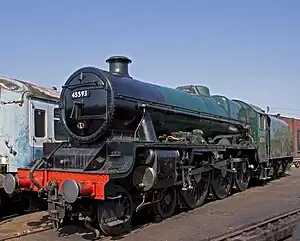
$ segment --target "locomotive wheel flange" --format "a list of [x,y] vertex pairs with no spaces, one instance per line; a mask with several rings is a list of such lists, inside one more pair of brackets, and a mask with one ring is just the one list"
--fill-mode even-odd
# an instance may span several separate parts
[[249,170],[247,161],[242,161],[244,162],[237,163],[236,168],[235,184],[236,188],[241,192],[246,190],[247,189],[250,182],[250,168]]
[[222,172],[221,170],[217,169],[213,169],[212,172],[211,183],[212,191],[216,198],[219,199],[223,199],[227,197],[230,193],[232,189],[233,185],[233,175],[231,172],[227,172],[225,177],[223,177]]
[[164,190],[159,193],[158,198],[159,201],[154,203],[153,206],[153,208],[154,214],[159,216],[163,219],[168,218],[172,216],[176,208],[177,200],[177,193],[175,188],[174,187],[170,187]]
[[[226,170],[229,167],[225,166],[220,168],[222,170],[214,168],[212,171],[211,176],[211,188],[213,193],[217,199],[223,199],[227,197],[230,193],[232,189],[233,185],[233,173],[230,172]],[[231,144],[229,140],[225,138],[223,138],[216,144],[221,145],[229,145]],[[226,159],[225,157],[222,158]]]
[[133,213],[133,205],[131,196],[127,190],[121,186],[115,185],[113,188],[114,196],[112,199],[108,199],[101,202],[98,206],[97,214],[98,218],[98,221],[100,228],[104,234],[110,236],[114,236],[119,235],[127,231],[130,225]]
[[206,199],[209,194],[209,190],[211,181],[211,173],[209,170],[208,172],[203,172],[198,179],[198,176],[192,177],[192,189],[183,190],[181,189],[180,193],[186,206],[190,209],[192,209],[196,208],[200,206],[204,203]]

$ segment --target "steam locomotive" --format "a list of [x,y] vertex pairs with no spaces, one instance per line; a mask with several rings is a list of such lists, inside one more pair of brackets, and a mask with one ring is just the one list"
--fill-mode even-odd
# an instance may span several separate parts
[[47,197],[49,214],[56,229],[73,219],[84,220],[88,226],[96,223],[97,235],[101,231],[107,235],[119,235],[130,226],[133,214],[144,208],[150,209],[155,215],[165,218],[171,217],[177,207],[185,207],[191,209],[201,206],[212,191],[216,198],[222,199],[229,195],[233,187],[241,191],[247,190],[251,178],[263,180],[278,177],[284,173],[288,165],[293,159],[291,134],[286,123],[274,116],[266,114],[262,109],[239,100],[232,100],[220,95],[211,96],[208,88],[194,85],[182,86],[174,89],[147,83],[134,79],[129,75],[128,66],[131,60],[125,57],[115,56],[108,59],[109,71],[91,67],[84,67],[74,72],[68,79],[62,89],[60,99],[61,121],[69,136],[69,142],[43,144],[44,157],[35,163],[31,169],[19,168],[17,176],[7,174],[4,179],[4,189],[9,195],[16,191],[39,192]]

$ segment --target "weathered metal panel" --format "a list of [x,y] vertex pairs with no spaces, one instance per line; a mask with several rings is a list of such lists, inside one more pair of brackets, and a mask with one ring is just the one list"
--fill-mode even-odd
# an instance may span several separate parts
[[279,157],[284,156],[292,156],[294,151],[293,144],[293,137],[291,131],[290,131],[287,123],[282,120],[270,115],[269,114],[270,120],[270,150],[271,158]]
[[[12,91],[5,88],[1,85],[1,93],[0,116],[0,155],[2,160],[2,164],[8,164],[8,171],[11,172],[15,171],[19,167],[26,166],[26,162],[28,162],[32,157],[32,153],[30,153],[29,143],[28,118],[28,100],[25,98],[21,99],[25,89],[22,91]],[[16,153],[14,156],[14,151]]]
[[30,145],[30,139],[33,133],[30,133],[30,129],[34,129],[29,127],[30,113],[29,109],[31,108],[28,97],[33,97],[45,100],[46,101],[57,101],[59,96],[59,92],[53,89],[42,87],[36,85],[13,79],[0,77],[0,164],[8,166],[8,172],[16,172],[18,168],[31,166],[33,160],[42,157],[42,147],[38,146]]
[[4,77],[0,77],[0,85],[4,88],[15,91],[16,92],[23,92],[21,93],[27,92],[33,97],[48,100],[56,101],[59,99],[60,93],[58,90],[41,86],[31,83],[11,78]]

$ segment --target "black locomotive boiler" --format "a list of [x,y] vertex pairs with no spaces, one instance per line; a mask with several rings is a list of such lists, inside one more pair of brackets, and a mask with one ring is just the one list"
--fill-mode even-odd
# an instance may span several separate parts
[[[44,157],[30,169],[19,169],[17,177],[6,175],[4,182],[4,190],[10,194],[17,190],[41,192],[47,195],[49,213],[57,229],[68,220],[76,218],[83,219],[87,222],[97,223],[99,229],[107,235],[116,235],[122,233],[130,224],[133,213],[145,208],[151,208],[155,215],[165,218],[170,217],[179,205],[192,209],[201,206],[211,190],[217,199],[223,199],[228,195],[234,185],[240,191],[247,189],[251,177],[267,178],[272,167],[260,158],[249,115],[249,109],[254,109],[245,102],[226,100],[234,111],[228,111],[216,96],[211,96],[207,88],[196,86],[188,86],[189,91],[185,88],[173,89],[143,82],[132,78],[128,72],[128,65],[131,61],[125,57],[112,57],[107,60],[109,64],[109,71],[91,67],[81,68],[71,75],[63,87],[60,98],[61,120],[71,140],[60,144],[44,143]],[[286,153],[282,160],[285,164],[292,161]]]

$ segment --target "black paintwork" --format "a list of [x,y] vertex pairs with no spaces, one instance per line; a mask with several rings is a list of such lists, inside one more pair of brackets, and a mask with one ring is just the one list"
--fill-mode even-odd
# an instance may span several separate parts
[[[162,93],[157,86],[133,79],[129,77],[116,76],[112,73],[91,67],[87,67],[78,70],[68,79],[61,94],[62,119],[70,136],[81,143],[86,143],[96,141],[106,133],[108,129],[129,130],[134,131],[138,124],[142,115],[143,104],[151,114],[156,133],[159,135],[180,130],[185,131],[191,131],[194,129],[205,128],[205,135],[209,136],[213,136],[217,134],[227,134],[229,131],[229,124],[238,128],[242,128],[241,123],[231,120],[222,119],[215,116],[204,115],[195,111],[176,106],[171,106],[166,102]],[[75,99],[71,98],[74,91],[87,91],[90,93],[85,97]],[[79,130],[78,124],[86,127]],[[211,122],[216,123],[212,129],[211,128]]]
[[[146,99],[151,102],[164,102],[163,96],[154,86],[129,78],[121,77],[117,77],[109,73],[96,68],[89,67],[78,70],[69,78],[64,87],[61,95],[62,119],[66,127],[69,134],[74,138],[81,142],[89,142],[98,139],[108,128],[113,129],[132,130],[132,123],[136,127],[141,110],[137,110],[137,101],[125,99],[124,96],[132,96],[138,99]],[[89,91],[89,96],[85,98],[80,98],[80,100],[72,100],[72,92],[75,91]],[[80,131],[77,126],[78,122],[84,122],[88,128]],[[78,107],[76,112],[76,102]]]

